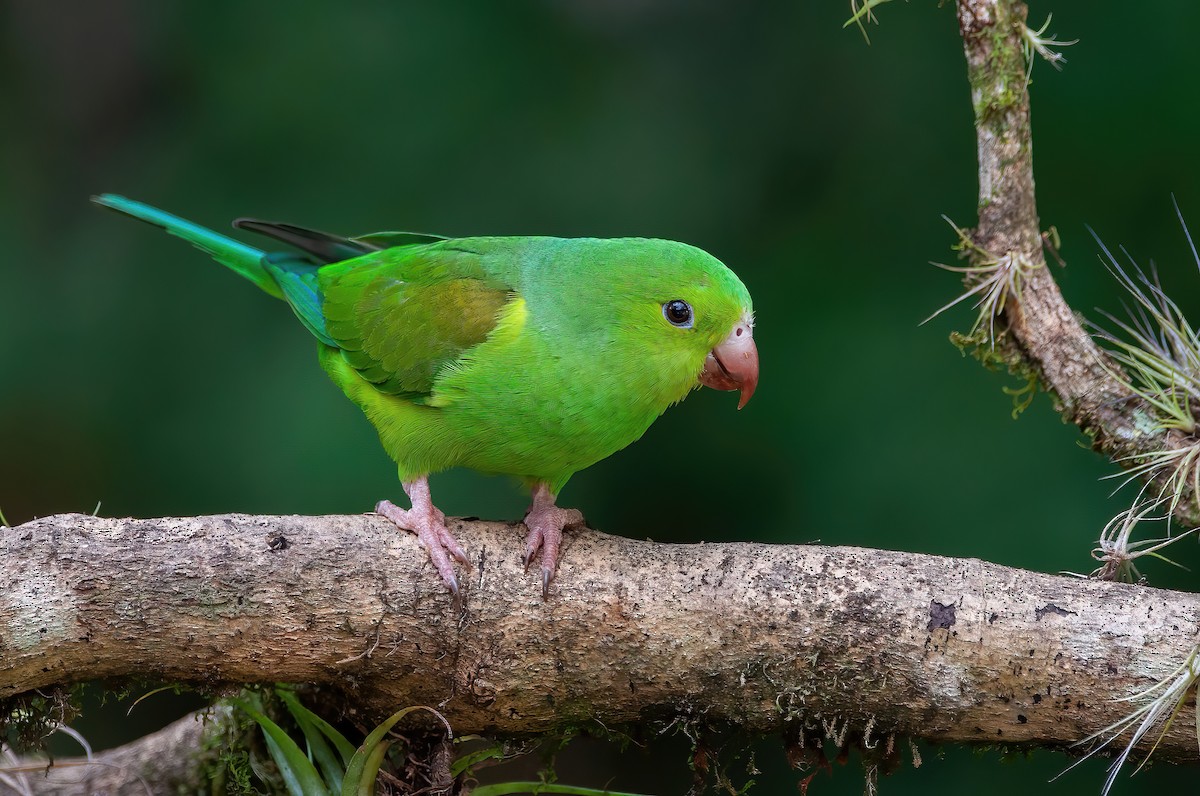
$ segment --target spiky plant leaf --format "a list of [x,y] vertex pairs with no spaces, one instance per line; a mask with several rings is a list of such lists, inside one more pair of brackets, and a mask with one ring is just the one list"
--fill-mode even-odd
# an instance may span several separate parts
[[[295,694],[288,689],[278,687],[275,692],[291,713],[305,738],[312,756],[319,768],[329,791],[335,793],[341,791],[345,769],[353,755],[353,747],[341,733],[311,711],[301,705]],[[333,741],[341,755],[340,761],[327,742],[326,737]]]
[[452,735],[450,726],[439,712],[427,706],[410,706],[398,711],[374,728],[354,754],[347,768],[342,788],[342,796],[368,796],[374,792],[374,783],[383,759],[383,752],[379,751],[388,732],[404,717],[416,710],[426,710],[438,717],[446,726],[448,735]]
[[[381,740],[369,749],[360,759],[357,755],[347,771],[342,791],[342,796],[374,796],[377,776],[387,752],[392,744],[391,740]],[[365,746],[358,751],[364,751]]]
[[295,742],[283,729],[244,699],[237,699],[232,702],[253,719],[263,731],[269,751],[284,780],[289,792],[293,796],[329,796],[330,792],[317,769]]
[[470,769],[474,766],[489,760],[502,760],[505,756],[504,745],[496,744],[491,746],[462,755],[453,761],[450,767],[451,775],[456,777]]
[[843,29],[853,24],[858,27],[868,45],[870,41],[865,25],[872,22],[879,24],[873,9],[891,0],[861,0],[861,5],[859,0],[850,0],[852,15],[843,25]]

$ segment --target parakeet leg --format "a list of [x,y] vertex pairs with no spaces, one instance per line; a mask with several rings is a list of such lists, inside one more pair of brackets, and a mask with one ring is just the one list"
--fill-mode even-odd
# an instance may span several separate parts
[[532,505],[523,520],[528,530],[525,547],[524,564],[528,568],[540,548],[542,554],[541,567],[544,600],[548,595],[549,585],[555,574],[563,527],[583,523],[583,515],[579,510],[560,508],[555,503],[556,499],[545,482],[538,482],[532,490]]
[[386,517],[403,530],[414,533],[426,549],[432,562],[446,584],[453,593],[457,594],[459,590],[458,582],[450,556],[465,564],[470,564],[466,553],[446,527],[444,513],[432,504],[427,477],[422,477],[402,485],[412,504],[412,509],[404,510],[387,500],[380,501],[375,508],[376,512]]

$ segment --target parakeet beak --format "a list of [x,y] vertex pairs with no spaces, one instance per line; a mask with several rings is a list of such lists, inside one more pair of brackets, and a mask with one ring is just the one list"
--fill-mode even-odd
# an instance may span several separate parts
[[707,356],[699,379],[701,384],[719,390],[731,391],[740,390],[739,410],[749,401],[756,388],[759,372],[758,354],[753,338],[753,328],[749,317],[745,317],[735,326],[728,337],[714,348]]

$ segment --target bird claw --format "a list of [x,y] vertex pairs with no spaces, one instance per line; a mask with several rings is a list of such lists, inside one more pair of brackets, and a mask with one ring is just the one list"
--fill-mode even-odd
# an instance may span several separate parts
[[433,565],[450,591],[457,597],[461,589],[450,556],[464,564],[470,564],[465,551],[446,527],[444,514],[430,504],[424,511],[418,504],[409,510],[401,509],[390,501],[384,500],[377,504],[375,511],[388,519],[400,529],[413,533],[425,548]]
[[535,503],[526,516],[524,522],[529,531],[526,540],[523,564],[527,572],[539,550],[541,551],[542,594],[544,600],[548,598],[549,587],[555,576],[564,527],[583,523],[582,513],[575,509],[564,509],[542,501],[535,494]]

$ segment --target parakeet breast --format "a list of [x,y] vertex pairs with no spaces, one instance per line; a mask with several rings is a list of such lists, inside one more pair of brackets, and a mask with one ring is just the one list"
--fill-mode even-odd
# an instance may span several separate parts
[[462,464],[479,470],[510,473],[555,484],[637,440],[666,408],[686,395],[695,384],[703,359],[694,357],[676,363],[674,371],[652,368],[651,363],[631,360],[618,346],[567,345],[532,331],[507,344],[482,345],[470,372],[447,377],[441,395],[452,396],[443,409],[445,426],[467,442]]

